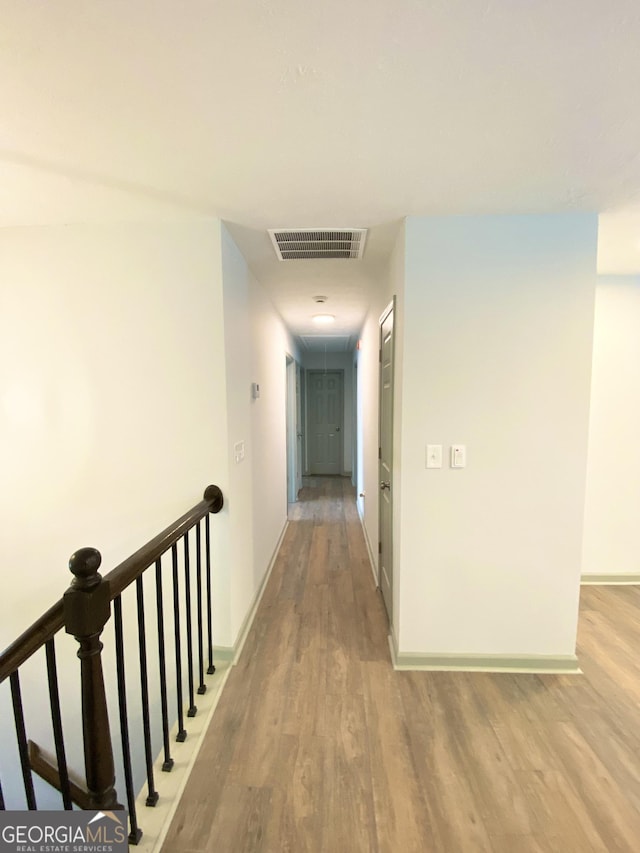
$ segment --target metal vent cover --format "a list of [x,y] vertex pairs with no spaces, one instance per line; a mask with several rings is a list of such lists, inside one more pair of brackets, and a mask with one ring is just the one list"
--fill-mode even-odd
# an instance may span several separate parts
[[349,352],[355,349],[355,344],[357,340],[354,336],[346,335],[302,335],[297,339],[305,351],[316,353],[333,352]]
[[342,259],[361,259],[364,251],[367,229],[340,229],[302,228],[297,229],[268,229],[278,260],[282,261],[291,260],[306,260],[327,258]]

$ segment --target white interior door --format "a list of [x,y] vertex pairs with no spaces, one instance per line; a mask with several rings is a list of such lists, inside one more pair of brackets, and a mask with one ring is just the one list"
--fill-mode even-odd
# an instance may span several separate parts
[[308,438],[309,472],[313,475],[337,475],[343,472],[343,371],[307,371],[308,415]]
[[393,367],[394,347],[393,329],[394,325],[394,305],[393,301],[380,318],[380,411],[379,440],[379,475],[380,489],[379,512],[379,583],[390,624],[393,619],[393,560],[392,539],[393,517],[393,391],[394,371]]

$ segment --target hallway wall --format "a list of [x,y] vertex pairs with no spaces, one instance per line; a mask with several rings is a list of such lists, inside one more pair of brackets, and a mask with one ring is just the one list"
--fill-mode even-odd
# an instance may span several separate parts
[[599,276],[596,295],[592,382],[582,575],[640,575],[640,550],[638,540],[638,526],[640,515],[640,387],[637,376],[640,359],[640,276]]
[[[263,579],[287,519],[286,466],[286,383],[285,359],[287,352],[299,358],[294,342],[264,291],[249,269],[244,258],[224,224],[221,229],[224,303],[224,335],[226,363],[229,484],[229,515],[232,571],[230,578],[230,633],[228,639],[218,638],[218,644],[231,646],[235,643]],[[244,460],[235,462],[234,444],[244,442]],[[252,381],[260,384],[260,397],[254,400],[251,395]]]
[[[572,656],[575,645],[582,540],[596,259],[597,216],[585,214],[537,216],[429,217],[407,219],[402,425],[399,437],[402,502],[400,525],[400,599],[399,646],[403,653],[547,656]],[[425,470],[425,444],[443,444],[445,456],[443,469]],[[467,468],[453,471],[448,465],[448,447],[454,443],[467,444]]]

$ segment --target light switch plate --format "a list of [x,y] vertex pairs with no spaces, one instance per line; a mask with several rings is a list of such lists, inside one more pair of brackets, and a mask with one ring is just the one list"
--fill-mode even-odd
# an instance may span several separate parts
[[426,445],[426,468],[442,468],[442,445]]
[[466,467],[466,446],[458,444],[451,446],[451,452],[450,463],[452,468],[462,468]]

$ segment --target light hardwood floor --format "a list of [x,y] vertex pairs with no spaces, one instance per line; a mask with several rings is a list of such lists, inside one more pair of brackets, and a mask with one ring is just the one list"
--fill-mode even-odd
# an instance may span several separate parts
[[351,486],[341,478],[315,478],[302,493],[242,655],[227,682],[204,745],[164,844],[164,853],[264,853],[432,853],[588,853],[594,851],[637,853],[640,847],[640,591],[638,587],[585,587],[582,591],[578,653],[584,676],[393,672],[389,658],[386,620],[379,592],[375,589]]

